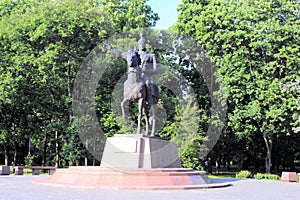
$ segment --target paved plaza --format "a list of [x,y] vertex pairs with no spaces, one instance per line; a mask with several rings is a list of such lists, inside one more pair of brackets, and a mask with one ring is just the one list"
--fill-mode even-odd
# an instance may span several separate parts
[[169,190],[147,191],[125,190],[121,191],[115,190],[104,190],[80,189],[57,187],[34,184],[33,185],[32,180],[40,176],[0,176],[0,200],[80,200],[136,200],[186,200],[184,199],[192,200],[196,199],[203,200],[258,200],[262,199],[265,200],[295,200],[300,198],[300,183],[286,183],[278,181],[239,180],[235,179],[212,179],[213,182],[229,182],[232,184],[230,187],[214,189],[198,190]]

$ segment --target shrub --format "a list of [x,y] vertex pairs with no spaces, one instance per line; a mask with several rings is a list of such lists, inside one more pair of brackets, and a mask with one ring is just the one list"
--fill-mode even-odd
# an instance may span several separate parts
[[243,170],[241,171],[236,174],[236,178],[252,178],[253,177],[251,172],[246,170]]
[[279,176],[275,174],[270,174],[256,173],[258,174],[254,175],[254,178],[258,180],[263,180],[261,179],[268,180],[280,180],[280,176]]
[[27,155],[25,158],[25,166],[32,166],[35,158],[37,156],[31,155]]

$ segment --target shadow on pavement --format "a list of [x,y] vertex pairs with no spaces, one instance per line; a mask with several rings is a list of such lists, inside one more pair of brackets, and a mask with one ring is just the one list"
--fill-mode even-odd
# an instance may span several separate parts
[[213,183],[220,183],[233,182],[240,181],[244,179],[229,178],[210,178],[212,184]]

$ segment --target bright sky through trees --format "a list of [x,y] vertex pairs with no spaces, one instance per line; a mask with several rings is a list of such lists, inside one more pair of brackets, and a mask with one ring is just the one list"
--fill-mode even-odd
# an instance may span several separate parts
[[176,22],[178,14],[177,12],[177,8],[178,6],[181,2],[181,0],[149,0],[148,3],[152,8],[153,11],[159,14],[160,19],[157,23],[156,28],[162,29],[166,29],[173,25]]

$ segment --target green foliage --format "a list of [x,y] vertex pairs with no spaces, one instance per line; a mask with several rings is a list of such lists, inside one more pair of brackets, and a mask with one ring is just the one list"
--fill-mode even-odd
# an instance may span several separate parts
[[202,163],[204,158],[200,158],[200,150],[203,149],[203,142],[205,139],[205,134],[199,125],[200,121],[199,115],[200,113],[198,106],[193,102],[189,102],[184,106],[183,106],[178,109],[178,113],[175,119],[175,126],[176,128],[171,131],[176,131],[171,136],[171,141],[174,141],[176,143],[179,155],[181,159],[182,165],[183,167],[199,169],[202,169],[201,163]]
[[241,139],[245,138],[249,141],[254,141],[257,135],[265,139],[266,153],[268,160],[266,170],[270,171],[272,145],[279,136],[289,137],[293,132],[291,127],[297,120],[294,114],[297,108],[296,100],[298,96],[294,93],[286,94],[281,86],[294,82],[300,74],[300,56],[299,52],[300,40],[299,30],[300,26],[298,10],[299,6],[296,1],[265,1],[261,0],[241,1],[226,1],[222,0],[200,1],[193,1],[183,0],[177,25],[177,30],[182,33],[191,36],[202,44],[218,67],[218,74],[219,80],[224,86],[223,91],[228,97],[228,129],[233,132]]
[[279,180],[281,179],[280,176],[279,176],[275,174],[268,174],[258,173],[254,175],[254,178],[258,180]]
[[[77,163],[81,160],[85,153],[83,146],[74,127],[74,119],[71,107],[73,98],[72,93],[73,85],[77,71],[84,59],[91,51],[96,46],[111,35],[130,29],[155,25],[158,16],[146,4],[146,0],[119,1],[105,0],[101,1],[85,0],[74,1],[70,0],[61,1],[27,0],[5,0],[0,2],[0,95],[0,145],[5,149],[26,149],[26,142],[30,136],[32,140],[33,154],[37,155],[43,164],[58,164]],[[61,161],[53,159],[58,155]]]
[[253,176],[251,172],[252,171],[245,170],[241,170],[243,171],[238,172],[235,177],[238,178],[246,179],[247,178],[252,178]]
[[36,156],[32,155],[27,155],[25,158],[25,166],[33,166],[34,164],[34,159],[36,159]]
[[[300,79],[297,79],[295,82],[289,85],[286,85],[285,88],[286,92],[290,93],[295,92],[296,92],[297,96],[298,96],[298,99],[296,100],[298,104],[298,109],[296,110],[300,111],[300,99],[299,101],[300,93]],[[293,128],[294,132],[299,133],[300,131],[300,116],[299,112],[295,114],[298,118],[298,122],[296,124],[295,122],[295,127]]]

